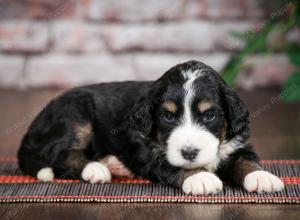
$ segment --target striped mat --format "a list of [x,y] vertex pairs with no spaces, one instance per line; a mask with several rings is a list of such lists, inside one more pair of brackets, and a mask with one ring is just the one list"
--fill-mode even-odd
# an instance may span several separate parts
[[140,179],[113,179],[112,183],[102,184],[90,184],[79,181],[73,180],[56,179],[53,183],[41,183],[36,179],[25,175],[19,170],[16,159],[0,158],[0,203],[32,202],[38,203],[45,202],[159,202],[164,203],[168,202],[189,203],[300,203],[300,160],[275,160],[261,161],[265,169],[278,176],[284,181],[286,188],[281,192],[270,194],[247,193],[243,188],[225,183],[223,191],[215,195],[205,196],[192,196],[184,194],[180,189],[153,183],[149,181]]

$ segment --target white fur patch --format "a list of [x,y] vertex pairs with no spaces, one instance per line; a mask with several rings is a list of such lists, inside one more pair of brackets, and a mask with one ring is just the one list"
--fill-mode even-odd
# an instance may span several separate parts
[[44,168],[42,168],[42,169],[38,171],[37,176],[37,178],[41,181],[46,182],[50,182],[54,180],[54,173],[52,168],[48,167]]
[[104,165],[98,162],[91,162],[86,165],[81,174],[82,179],[93,184],[101,182],[101,183],[110,182],[111,180],[111,174],[107,167]]
[[186,179],[185,180],[183,184],[182,189],[185,193],[195,195],[203,195],[214,194],[222,190],[223,186],[222,182],[215,174],[207,172],[201,172],[191,176]]
[[265,192],[269,193],[276,192],[280,191],[284,189],[284,183],[276,176],[266,171],[254,171],[246,176],[244,180],[244,184],[243,185],[245,189],[249,192],[256,192],[261,193]]
[[[220,142],[218,138],[217,138],[203,127],[200,125],[193,122],[192,111],[191,106],[194,99],[195,94],[194,87],[194,81],[203,73],[198,70],[193,72],[188,71],[183,73],[184,78],[187,80],[183,86],[185,91],[184,106],[184,111],[182,120],[180,124],[171,134],[167,141],[168,145],[167,150],[167,159],[172,165],[182,167],[188,169],[192,169],[198,167],[209,167],[209,170],[213,171],[216,168],[219,161],[218,156],[218,149]],[[199,154],[197,156],[194,161],[189,161],[183,158],[181,154],[181,150],[185,147],[191,147],[199,150]]]
[[191,124],[192,122],[192,118],[191,105],[195,95],[194,86],[194,82],[198,77],[202,75],[202,72],[199,70],[193,72],[189,71],[183,73],[184,77],[187,81],[185,83],[183,87],[185,91],[184,108],[184,115],[183,122]]
[[232,140],[223,142],[220,146],[219,151],[219,156],[220,160],[226,160],[230,155],[231,154],[237,149],[243,147],[244,145],[239,142],[239,136],[238,136],[233,139]]

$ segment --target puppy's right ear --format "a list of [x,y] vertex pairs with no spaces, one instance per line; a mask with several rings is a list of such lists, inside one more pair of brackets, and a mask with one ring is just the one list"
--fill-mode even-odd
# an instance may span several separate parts
[[155,81],[157,82],[153,83],[146,93],[142,95],[134,105],[130,111],[127,118],[129,123],[129,131],[131,132],[138,133],[143,136],[146,137],[150,134],[153,126],[153,114],[154,108],[158,101],[159,101],[161,89],[161,85],[160,81]]
[[129,130],[132,131],[138,132],[143,136],[145,137],[149,135],[151,131],[153,122],[152,119],[151,98],[146,95],[142,96],[129,112],[128,120],[129,124]]

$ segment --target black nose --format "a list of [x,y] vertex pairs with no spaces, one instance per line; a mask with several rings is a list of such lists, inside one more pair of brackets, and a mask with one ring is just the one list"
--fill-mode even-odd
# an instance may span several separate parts
[[184,147],[181,151],[181,153],[184,159],[192,161],[196,158],[199,152],[199,149],[197,149],[193,147]]

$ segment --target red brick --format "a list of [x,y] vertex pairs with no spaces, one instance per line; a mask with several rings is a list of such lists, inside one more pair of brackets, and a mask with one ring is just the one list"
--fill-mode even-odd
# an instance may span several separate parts
[[21,88],[22,86],[22,77],[24,66],[25,59],[23,57],[19,56],[13,56],[1,55],[0,53],[0,87],[11,88]]
[[76,55],[64,55],[54,54],[50,55],[33,57],[28,60],[27,73],[24,82],[29,87],[45,87],[54,86],[69,87],[94,83],[111,81],[118,80],[116,81],[128,80],[136,78],[132,67],[130,56],[93,55],[86,55],[82,56]]
[[191,59],[199,59],[219,70],[227,60],[228,55],[224,54],[216,54],[208,56],[202,55],[197,55],[179,54],[175,55],[169,54],[142,54],[138,53],[133,55],[124,54],[124,55],[86,55],[82,56],[76,55],[61,55],[55,54],[30,58],[28,62],[27,71],[24,84],[30,87],[59,86],[64,87],[70,87],[100,82],[132,80],[155,80],[171,67],[180,62],[184,62]]
[[47,23],[43,22],[19,21],[13,21],[5,20],[0,23],[0,50],[5,52],[18,53],[41,53],[47,51],[49,47],[49,42],[48,27]]
[[20,18],[24,18],[26,17],[27,3],[26,1],[16,0],[0,0],[0,19]]
[[50,19],[74,17],[76,12],[76,10],[77,0],[27,0],[28,2],[28,8],[27,12],[29,17],[34,18]]
[[64,18],[74,16],[76,11],[77,4],[77,0],[0,0],[0,18],[4,19],[17,18],[39,18],[43,19]]
[[[59,55],[55,54],[30,58],[27,67],[27,73],[25,76],[24,85],[28,87],[42,87],[53,86],[70,87],[100,82],[132,80],[155,80],[171,67],[176,64],[182,62],[192,59],[196,59],[206,63],[219,71],[229,58],[229,54],[224,53],[210,54],[211,55],[203,54],[150,54],[136,53],[133,55],[90,55],[79,56],[71,55]],[[237,83],[240,87],[248,89],[254,88],[260,86],[266,86],[282,84],[293,70],[293,66],[289,62],[285,55],[278,54],[271,57],[254,56],[248,59],[246,63],[249,68],[243,71],[238,78]],[[10,86],[19,86],[17,83]]]
[[185,21],[183,22],[178,22],[155,24],[121,24],[109,25],[101,29],[106,42],[111,50],[117,52],[140,51],[160,51],[193,52],[222,51],[222,50],[229,51],[239,50],[242,46],[242,40],[235,39],[230,35],[229,31],[244,31],[251,27],[251,23],[245,22],[231,22],[217,23],[194,21]]
[[51,28],[52,32],[53,40],[53,46],[55,51],[66,52],[76,53],[93,52],[100,52],[105,50],[105,46],[101,36],[101,27],[92,24],[80,22],[64,21],[55,22]]
[[153,80],[159,77],[170,68],[176,64],[188,61],[194,59],[201,61],[211,66],[218,71],[220,71],[222,67],[228,59],[229,55],[224,53],[204,54],[170,54],[166,53],[154,54],[144,54],[135,54],[134,59],[135,68],[137,73],[137,79],[144,80]]
[[237,80],[238,86],[239,84],[242,88],[249,89],[253,89],[259,87],[276,86],[280,86],[288,77],[295,69],[295,68],[289,61],[286,55],[280,54],[275,54],[271,56],[263,56],[259,55],[249,58],[245,63],[247,67],[239,76]]
[[129,0],[125,1],[113,0],[90,0],[88,1],[83,1],[80,5],[80,10],[84,17],[94,20],[117,21],[151,21],[172,20],[194,18],[198,17],[203,18],[223,19],[224,18],[245,18],[249,17],[254,18],[262,17],[265,9],[260,4],[260,0],[245,0],[241,1],[227,0],[211,0],[207,1],[199,0],[159,0],[161,1],[153,0]]
[[129,0],[124,1],[114,0],[90,0],[88,1],[84,1],[81,5],[81,11],[84,17],[94,20],[99,20],[114,21],[118,20],[125,21],[146,21],[153,20],[151,21],[181,18],[183,17],[183,13],[185,1],[183,0],[179,0],[175,1],[171,0]]

